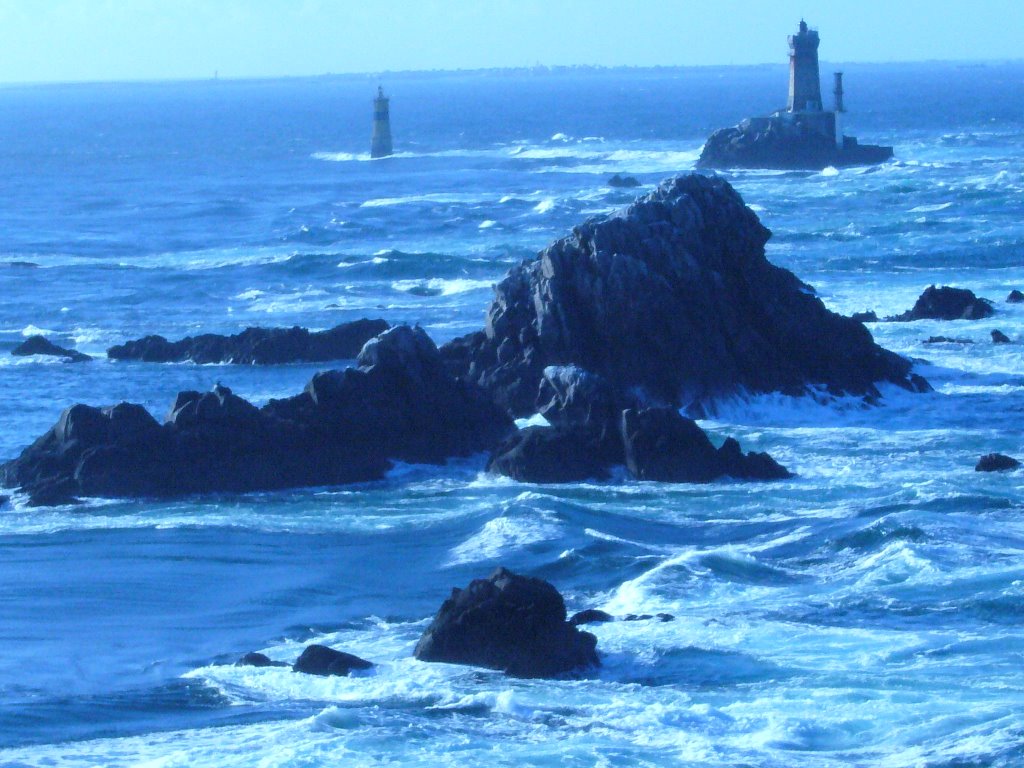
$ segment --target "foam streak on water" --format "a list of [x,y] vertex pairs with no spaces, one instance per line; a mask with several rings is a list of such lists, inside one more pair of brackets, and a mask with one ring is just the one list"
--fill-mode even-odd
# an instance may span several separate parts
[[[902,313],[929,283],[963,286],[995,301],[996,315],[983,321],[869,323],[878,342],[911,359],[936,390],[920,396],[885,387],[881,403],[768,395],[721,401],[703,424],[716,442],[735,436],[747,450],[766,450],[797,474],[785,482],[671,486],[625,480],[538,488],[486,475],[482,455],[440,467],[398,466],[384,481],[358,486],[161,502],[95,500],[80,506],[31,510],[17,493],[0,516],[0,766],[482,765],[515,766],[1017,766],[1024,748],[1024,475],[974,473],[977,456],[993,450],[1024,457],[1024,310],[1002,299],[1024,283],[1024,70],[1018,63],[975,69],[935,64],[846,68],[858,106],[848,127],[864,141],[895,144],[896,161],[877,168],[724,173],[773,232],[768,258],[796,272],[836,312]],[[101,357],[107,346],[147,334],[234,333],[248,325],[326,327],[364,316],[419,323],[440,342],[482,327],[493,282],[585,218],[620,208],[670,174],[691,169],[709,129],[772,110],[784,67],[744,69],[398,76],[389,84],[397,155],[369,162],[367,107],[377,82],[358,78],[0,90],[0,146],[5,237],[0,263],[0,460],[16,456],[71,403],[139,402],[162,418],[177,391],[223,383],[256,403],[298,392],[319,366],[252,367],[59,362],[6,355],[33,332]],[[419,663],[410,657],[418,637],[450,590],[500,565],[551,580],[569,608],[676,617],[594,625],[603,666],[578,680],[513,681],[494,671]],[[312,641],[376,661],[376,668],[347,679],[232,666],[251,649],[289,663]],[[640,190],[607,187],[613,173],[638,177]],[[992,345],[995,328],[1014,343]]]

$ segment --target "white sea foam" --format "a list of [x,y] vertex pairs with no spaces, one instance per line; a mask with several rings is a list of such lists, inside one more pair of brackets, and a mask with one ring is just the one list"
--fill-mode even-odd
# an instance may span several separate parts
[[552,521],[541,519],[521,517],[497,517],[487,522],[478,532],[462,543],[451,550],[446,566],[448,567],[482,561],[491,560],[510,555],[516,550],[541,542],[555,540],[560,534],[560,527]]
[[426,292],[430,294],[445,296],[451,296],[471,291],[491,288],[494,283],[490,280],[484,280],[464,278],[445,279],[441,278],[432,278],[428,279],[413,279],[392,281],[391,286],[394,290],[402,292]]

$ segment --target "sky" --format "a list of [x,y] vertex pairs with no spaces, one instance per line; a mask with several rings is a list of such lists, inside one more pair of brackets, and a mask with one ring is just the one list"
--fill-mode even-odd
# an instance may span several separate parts
[[802,17],[821,32],[821,59],[830,62],[873,62],[939,60],[1000,60],[1024,58],[1024,0],[162,0],[0,0],[0,83],[210,78],[215,74],[234,78],[409,70],[460,69],[546,65],[656,66],[784,63],[787,59],[786,39]]

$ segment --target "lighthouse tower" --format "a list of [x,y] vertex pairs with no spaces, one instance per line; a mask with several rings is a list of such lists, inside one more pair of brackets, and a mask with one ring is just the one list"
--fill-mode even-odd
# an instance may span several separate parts
[[790,56],[790,71],[788,112],[822,112],[818,50],[820,42],[818,32],[809,29],[805,21],[801,20],[798,34],[789,36]]
[[382,89],[379,85],[377,96],[374,101],[374,107],[373,130],[371,146],[371,158],[381,158],[393,154],[389,112],[389,100],[384,94]]
[[837,149],[843,149],[845,141],[843,133],[845,108],[844,104],[843,77],[843,72],[834,72],[834,101],[835,105],[834,110],[835,137]]

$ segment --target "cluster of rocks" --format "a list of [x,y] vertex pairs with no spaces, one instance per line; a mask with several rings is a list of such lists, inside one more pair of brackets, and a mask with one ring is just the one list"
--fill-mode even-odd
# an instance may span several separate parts
[[163,424],[158,422],[140,405],[124,403],[103,409],[77,404],[64,411],[55,425],[16,459],[0,467],[0,480],[28,491],[31,505],[66,503],[78,496],[170,496],[215,492],[242,492],[292,487],[341,484],[382,478],[396,460],[417,463],[443,463],[446,459],[487,450],[514,428],[512,420],[478,387],[450,376],[434,344],[422,329],[398,326],[367,342],[357,359],[357,367],[316,374],[302,393],[258,408],[221,385],[206,393],[180,392]]
[[[680,407],[697,416],[718,397],[776,391],[794,395],[817,391],[876,398],[878,382],[890,382],[915,392],[929,389],[906,360],[876,345],[863,324],[828,311],[812,290],[790,272],[768,263],[763,249],[770,234],[725,180],[694,174],[673,179],[618,213],[586,222],[533,258],[513,268],[497,288],[484,329],[437,348],[421,329],[399,325],[365,342],[354,368],[317,373],[301,394],[257,407],[219,386],[209,393],[180,392],[163,424],[139,406],[125,403],[103,409],[77,404],[18,458],[0,467],[0,481],[27,491],[33,504],[62,503],[79,496],[162,496],[340,484],[381,478],[394,462],[441,463],[452,457],[493,450],[490,469],[524,480],[550,482],[606,477],[612,467],[623,464],[635,478],[673,482],[705,482],[721,476],[768,479],[786,477],[789,473],[765,454],[744,454],[733,439],[716,449],[695,423],[679,414]],[[116,354],[152,359],[184,354],[197,361],[283,362],[285,349],[318,355],[319,345],[350,333],[310,334],[300,329],[257,333],[252,329],[234,337],[199,337],[172,344],[155,336],[125,345]],[[553,426],[516,431],[511,418],[531,415],[539,409]],[[361,321],[360,333],[371,334],[373,321]]]
[[[518,678],[553,678],[601,665],[596,650],[597,637],[576,627],[581,621],[568,621],[563,597],[551,584],[543,580],[517,574],[499,567],[486,579],[475,579],[464,589],[454,588],[418,641],[413,656],[421,661],[468,665],[494,669]],[[374,664],[357,656],[320,645],[306,647],[292,667],[294,671],[317,675],[348,675],[351,671],[371,669]],[[248,653],[237,664],[261,667],[274,666],[287,667],[286,663],[272,661],[262,653]]]

